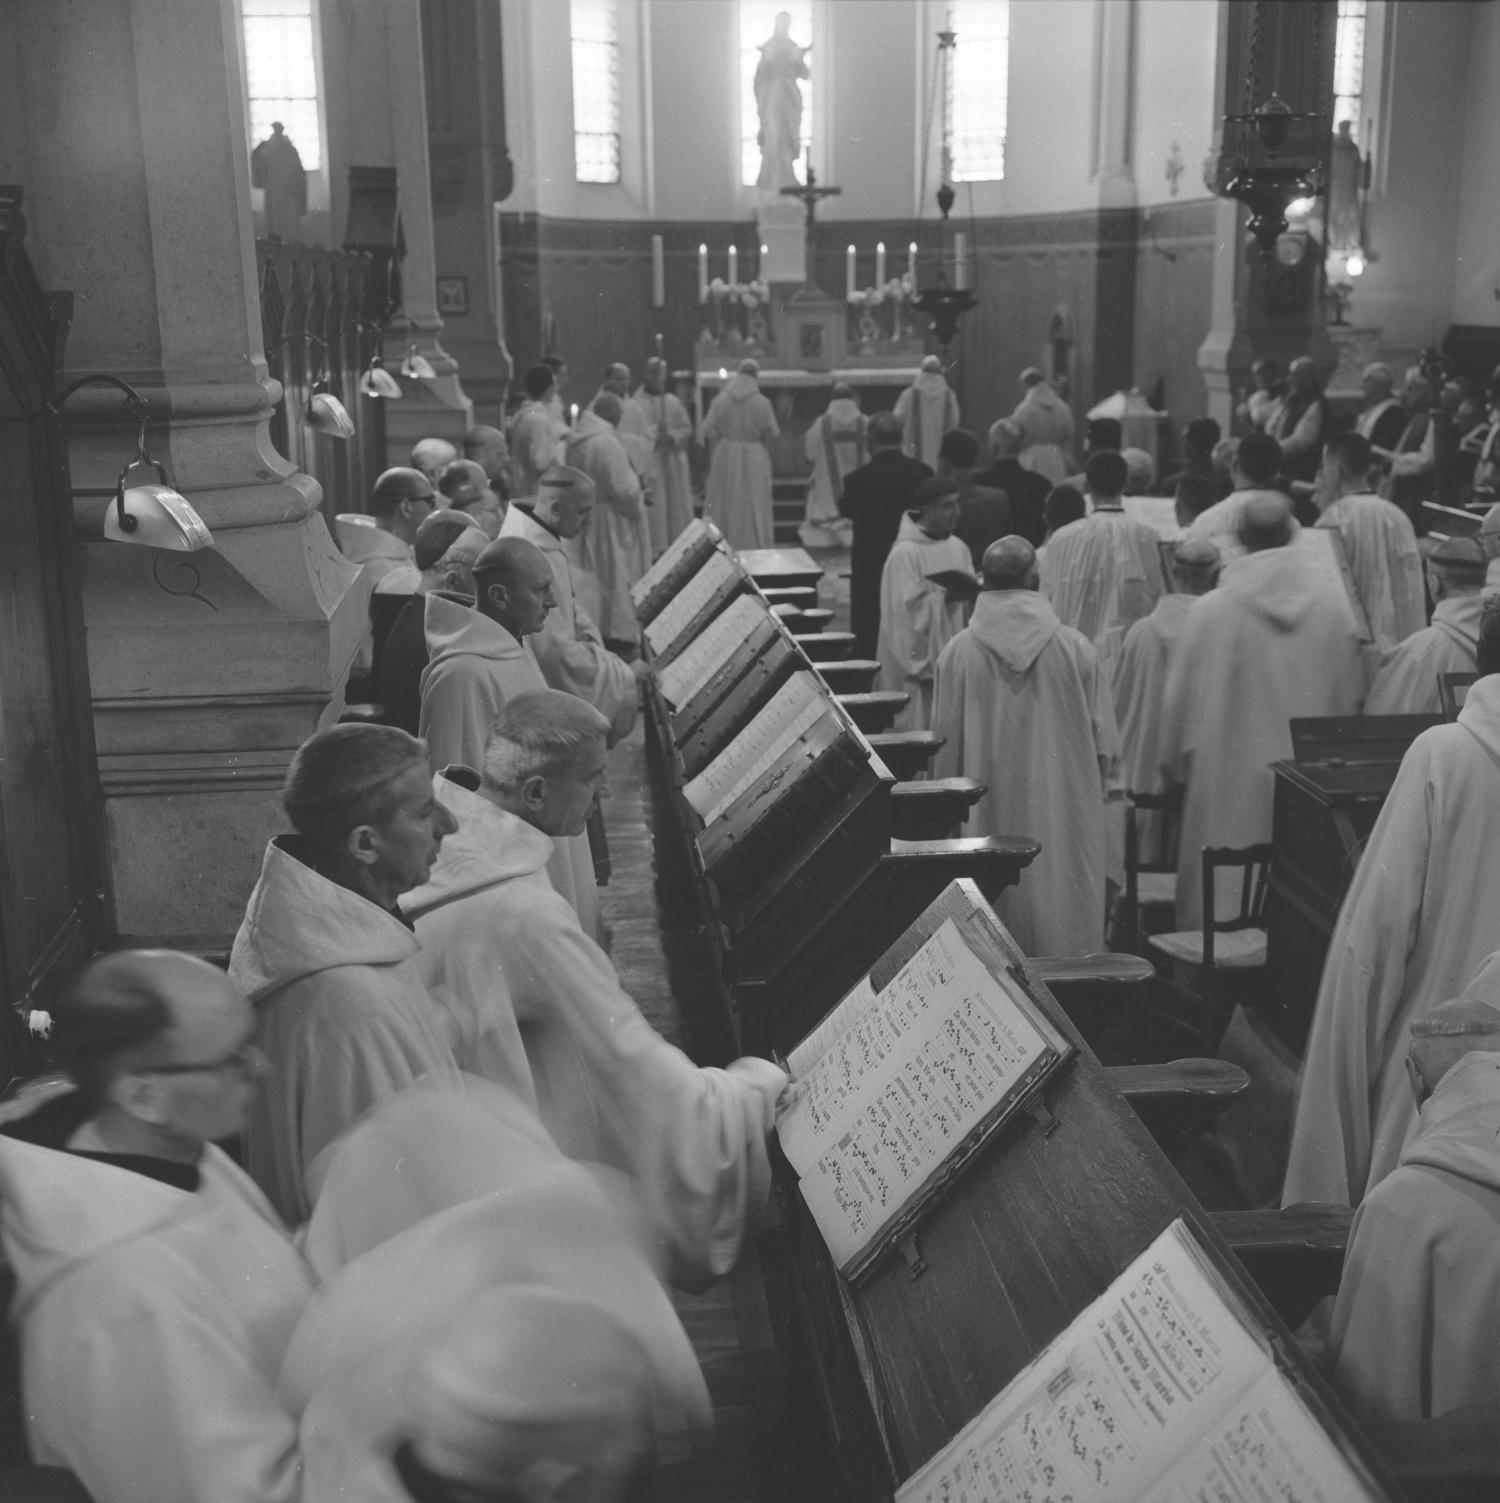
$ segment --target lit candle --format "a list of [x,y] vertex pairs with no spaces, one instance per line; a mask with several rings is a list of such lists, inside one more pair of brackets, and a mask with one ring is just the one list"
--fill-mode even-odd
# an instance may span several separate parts
[[908,273],[914,286],[916,282],[915,264],[917,257],[917,251],[918,247],[916,242],[910,242],[908,250]]
[[856,289],[856,247],[851,243],[847,248],[846,267],[846,297],[851,300],[854,296]]
[[955,258],[955,288],[959,290],[966,289],[968,285],[967,240],[966,234],[960,232],[955,234],[954,240]]
[[884,242],[878,242],[876,249],[875,287],[879,288],[884,286],[886,279],[886,248]]
[[766,263],[768,256],[768,247],[765,243],[761,243],[759,250],[759,259],[757,273],[760,280],[766,280]]
[[728,249],[728,269],[727,280],[733,286],[738,280],[738,258],[737,247],[731,243]]
[[700,302],[706,302],[708,297],[708,252],[706,244],[700,243],[698,250],[698,282]]
[[659,308],[665,305],[664,251],[663,238],[660,234],[651,236],[652,262],[652,296],[653,306]]

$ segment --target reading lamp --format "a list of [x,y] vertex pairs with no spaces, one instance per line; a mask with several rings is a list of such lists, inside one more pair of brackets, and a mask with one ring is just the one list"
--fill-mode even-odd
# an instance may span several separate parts
[[[333,392],[327,379],[322,373],[322,359],[314,367],[314,377],[303,411],[303,420],[306,425],[333,438],[348,440],[355,436],[355,426],[344,404]],[[295,332],[283,340],[283,344],[294,342],[300,339],[317,346],[323,358],[327,357],[327,344],[318,336],[306,330]]]
[[[113,375],[93,372],[70,383],[46,404],[56,414],[79,389],[91,385],[109,385],[125,393],[125,407],[139,422],[136,453],[121,471],[117,481],[114,505],[105,512],[103,534],[107,539],[175,551],[190,552],[212,547],[213,535],[187,500],[171,486],[165,466],[151,455],[146,444],[150,413],[149,404],[132,385]],[[136,469],[154,469],[157,482],[126,486],[127,477]]]
[[416,344],[411,343],[408,352],[400,367],[400,373],[411,379],[431,380],[436,378],[436,372],[430,361],[418,352]]
[[385,367],[381,356],[378,352],[373,355],[360,381],[360,390],[363,395],[390,400],[399,400],[403,396],[399,384]]

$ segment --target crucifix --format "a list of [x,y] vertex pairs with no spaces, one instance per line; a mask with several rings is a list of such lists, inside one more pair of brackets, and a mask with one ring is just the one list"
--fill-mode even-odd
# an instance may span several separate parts
[[798,199],[805,205],[808,237],[811,242],[815,231],[815,208],[818,201],[826,197],[841,195],[841,188],[818,186],[809,151],[806,172],[807,184],[782,187],[778,190],[781,196]]

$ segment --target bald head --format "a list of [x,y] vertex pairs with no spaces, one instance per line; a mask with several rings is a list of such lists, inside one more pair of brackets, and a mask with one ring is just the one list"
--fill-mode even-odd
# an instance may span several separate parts
[[1245,505],[1238,530],[1239,541],[1248,553],[1289,545],[1292,539],[1293,523],[1291,501],[1283,495],[1269,492],[1253,495]]
[[457,448],[450,442],[439,438],[429,437],[418,440],[413,446],[411,452],[412,465],[423,472],[434,483],[444,467],[459,457]]
[[629,367],[617,362],[607,366],[601,388],[622,398],[629,393],[631,375]]
[[474,565],[475,609],[504,628],[519,640],[540,630],[548,613],[554,606],[552,569],[546,558],[532,543],[517,537],[503,537],[488,545]]
[[1008,419],[1001,419],[990,427],[988,438],[992,457],[997,458],[1011,457],[1018,454],[1023,444],[1024,432],[1020,425]]
[[595,502],[595,485],[585,472],[571,466],[557,465],[546,471],[539,480],[534,516],[561,537],[569,539],[579,536],[589,519]]
[[1442,1004],[1411,1024],[1411,1043],[1408,1054],[1412,1084],[1419,1106],[1431,1095],[1445,1075],[1468,1053],[1500,1051],[1500,1010],[1485,1002],[1469,998],[1461,998]]
[[668,374],[667,362],[660,357],[653,356],[646,361],[643,370],[643,384],[648,393],[655,395],[664,392]]
[[758,379],[760,372],[760,367],[757,361],[752,358],[746,358],[741,361],[737,368],[738,373]]
[[1485,551],[1477,539],[1470,537],[1451,537],[1438,542],[1426,552],[1428,586],[1435,602],[1452,597],[1471,596],[1480,593],[1484,583],[1488,561]]
[[592,404],[592,411],[604,421],[617,427],[623,415],[623,404],[619,395],[611,390],[601,391]]
[[982,562],[983,587],[989,591],[1036,590],[1038,583],[1038,568],[1035,548],[1025,539],[1016,535],[1008,535],[989,545],[984,554]]
[[1171,572],[1177,593],[1199,596],[1208,593],[1216,584],[1221,564],[1221,557],[1218,547],[1206,540],[1189,540],[1177,544],[1172,553]]

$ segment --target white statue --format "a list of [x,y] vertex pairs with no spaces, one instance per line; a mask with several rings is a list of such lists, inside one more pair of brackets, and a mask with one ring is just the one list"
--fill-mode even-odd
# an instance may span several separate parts
[[773,189],[795,184],[794,163],[801,151],[802,98],[798,80],[810,77],[805,55],[812,49],[795,43],[789,35],[791,15],[784,11],[776,16],[774,35],[762,48],[754,79],[754,90],[760,123],[761,166],[757,185]]

